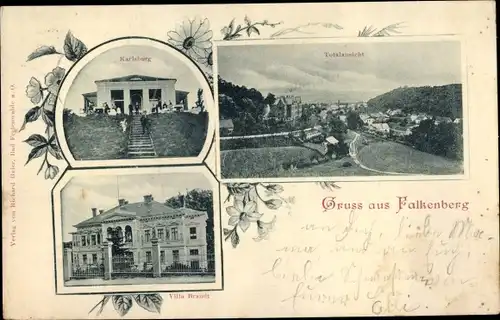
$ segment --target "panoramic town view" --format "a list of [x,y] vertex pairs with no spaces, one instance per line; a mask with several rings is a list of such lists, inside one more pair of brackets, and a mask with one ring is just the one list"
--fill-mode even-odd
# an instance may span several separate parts
[[413,175],[454,175],[463,173],[463,122],[460,45],[457,41],[432,42],[317,43],[309,44],[222,46],[218,48],[219,71],[217,84],[219,116],[221,178],[306,177]]

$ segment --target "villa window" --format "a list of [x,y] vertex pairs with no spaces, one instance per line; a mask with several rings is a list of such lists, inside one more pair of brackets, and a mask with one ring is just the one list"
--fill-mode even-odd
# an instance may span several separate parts
[[160,261],[163,265],[165,262],[165,251],[160,251]]
[[97,244],[96,237],[96,235],[91,235],[91,245],[94,246]]
[[151,251],[146,251],[146,261],[147,263],[151,263],[152,262],[152,258]]
[[145,230],[144,233],[144,238],[145,242],[150,242],[150,239],[151,235],[150,230]]
[[121,227],[117,227],[116,229],[116,233],[118,238],[120,242],[123,242],[123,232]]
[[87,263],[87,254],[83,254],[82,256],[83,264],[86,265]]
[[113,104],[123,112],[124,110],[124,91],[122,90],[111,90],[111,100]]
[[112,237],[112,232],[113,234],[112,230],[112,229],[113,228],[109,227],[107,229],[107,239],[111,239]]
[[82,236],[81,239],[82,237],[82,246],[86,246],[86,236]]
[[100,245],[101,243],[101,238],[102,236],[100,232],[97,234],[97,244]]
[[197,256],[199,253],[198,249],[190,249],[190,255],[193,256]]
[[92,263],[97,264],[98,264],[98,261],[97,254],[92,254]]
[[156,102],[161,101],[162,97],[161,94],[161,90],[159,89],[149,89],[149,98],[150,102]]
[[190,227],[190,239],[192,240],[197,239],[197,234],[196,227]]
[[174,227],[175,228],[171,228],[171,236],[172,240],[179,240],[179,237],[178,228]]
[[170,232],[168,228],[166,228],[166,240],[170,240]]
[[164,239],[164,230],[165,229],[161,228],[157,230],[158,234],[158,237],[160,241],[163,241]]
[[132,229],[128,224],[125,228],[125,241],[127,242],[131,242],[133,241],[132,234]]
[[172,251],[173,257],[173,261],[174,263],[178,263],[179,261],[179,250],[174,250]]

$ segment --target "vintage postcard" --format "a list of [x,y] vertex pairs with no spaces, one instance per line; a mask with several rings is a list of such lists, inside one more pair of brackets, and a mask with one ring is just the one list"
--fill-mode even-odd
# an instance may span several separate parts
[[3,305],[5,319],[229,318],[450,315],[499,313],[498,103],[497,96],[495,3],[490,1],[428,2],[233,4],[31,7],[1,7]]

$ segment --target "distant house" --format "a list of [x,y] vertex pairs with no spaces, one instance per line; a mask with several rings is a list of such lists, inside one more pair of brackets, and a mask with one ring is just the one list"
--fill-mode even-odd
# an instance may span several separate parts
[[365,120],[363,121],[368,125],[372,125],[375,121],[375,119],[370,117],[369,117]]
[[366,123],[369,118],[370,120],[370,116],[367,114],[363,113],[359,115],[361,116],[360,117],[363,122]]
[[322,110],[319,115],[322,120],[325,120],[327,118],[328,114],[328,110]]
[[340,115],[339,118],[342,122],[347,123],[347,116],[343,115]]
[[371,124],[371,126],[374,130],[380,133],[388,134],[390,131],[391,130],[388,124],[386,123],[375,123]]
[[459,124],[463,121],[462,120],[461,118],[457,118],[452,122],[455,124]]
[[328,136],[325,140],[325,142],[329,144],[334,145],[338,144],[339,142],[336,138],[332,136]]
[[220,133],[223,134],[232,134],[232,133],[234,130],[234,125],[232,120],[230,119],[222,119],[221,121],[220,119],[219,125]]
[[434,121],[435,125],[439,125],[441,123],[450,123],[454,122],[450,119],[452,118],[446,117],[438,117],[440,116],[436,117]]
[[270,106],[270,110],[267,117],[272,117],[284,120],[291,120],[299,118],[302,114],[302,104],[301,97],[297,96],[288,95],[282,96],[277,98],[274,104]]
[[389,116],[398,116],[403,114],[403,113],[401,109],[395,109],[393,110],[388,110],[387,113]]

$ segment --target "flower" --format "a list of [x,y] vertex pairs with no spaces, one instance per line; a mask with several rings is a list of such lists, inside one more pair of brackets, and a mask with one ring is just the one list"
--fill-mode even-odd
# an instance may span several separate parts
[[41,100],[43,95],[42,92],[41,84],[36,78],[32,77],[29,82],[29,83],[26,88],[26,94],[33,104],[38,104]]
[[274,216],[273,220],[269,222],[263,222],[259,220],[257,221],[258,231],[259,236],[253,239],[256,241],[260,241],[263,240],[268,239],[270,231],[274,231],[276,220],[276,216]]
[[55,96],[57,96],[60,84],[65,74],[65,69],[64,69],[60,67],[56,67],[50,72],[45,76],[45,85],[47,86],[47,90],[52,94]]
[[211,68],[213,65],[213,53],[211,49],[207,50],[205,50],[205,52],[204,56],[199,59],[199,63],[200,62],[204,65]]
[[251,222],[256,222],[262,215],[256,211],[257,205],[255,201],[249,201],[245,204],[240,200],[235,200],[234,205],[226,208],[227,213],[230,215],[229,224],[230,225],[234,226],[238,224],[244,233],[249,227]]
[[203,58],[206,50],[212,47],[211,41],[213,33],[210,29],[209,21],[205,18],[202,22],[201,19],[196,19],[184,21],[182,25],[178,26],[175,31],[169,31],[167,34],[169,38],[168,42],[191,57],[197,59]]
[[47,161],[47,167],[45,171],[45,179],[54,179],[57,175],[59,171],[59,168],[56,166],[50,165]]

